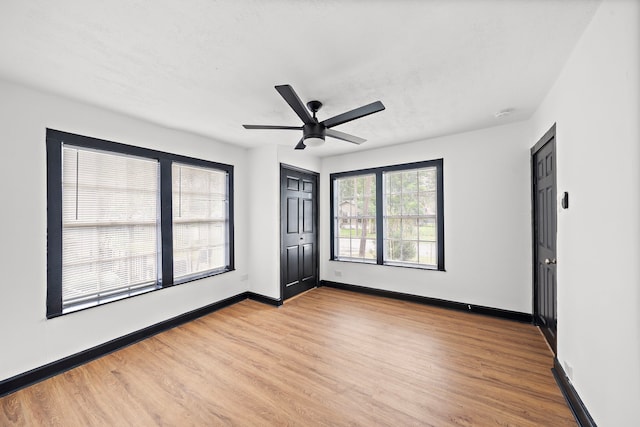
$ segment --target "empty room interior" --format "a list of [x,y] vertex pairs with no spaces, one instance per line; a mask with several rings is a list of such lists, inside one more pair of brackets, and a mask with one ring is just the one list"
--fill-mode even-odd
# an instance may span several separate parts
[[432,425],[570,425],[631,426],[640,418],[640,6],[636,0],[322,1],[197,0],[31,1],[0,1],[0,122],[3,139],[0,174],[4,202],[0,222],[0,426],[15,425]]

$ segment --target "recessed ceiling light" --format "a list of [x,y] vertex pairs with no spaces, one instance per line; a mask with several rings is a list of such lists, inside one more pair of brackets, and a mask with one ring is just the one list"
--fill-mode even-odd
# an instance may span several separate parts
[[508,108],[497,112],[493,115],[497,118],[502,118],[511,114],[514,110],[513,108]]

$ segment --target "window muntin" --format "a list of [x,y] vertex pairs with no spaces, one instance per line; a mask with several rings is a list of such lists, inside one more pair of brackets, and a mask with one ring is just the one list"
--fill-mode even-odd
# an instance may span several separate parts
[[157,281],[158,243],[158,161],[65,145],[63,149],[62,194],[63,219],[62,224],[63,255],[62,266],[62,304],[64,309],[84,304],[96,305],[107,299],[153,289]]
[[437,267],[437,180],[437,168],[432,166],[427,168],[383,172],[383,179],[384,209],[383,213],[384,223],[384,259],[386,264],[411,264]]
[[[364,262],[374,262],[380,265],[389,265],[444,270],[444,228],[443,205],[443,159],[426,161],[331,174],[331,207],[332,213],[331,234],[331,259],[339,261]],[[369,220],[375,224],[375,244],[376,254],[364,259],[359,253],[353,256],[354,239],[358,250],[363,231],[356,228],[355,236],[345,240],[345,231],[339,227],[347,222],[347,216],[341,211],[346,211],[344,201],[345,197],[340,190],[341,183],[359,179],[369,175],[375,184],[375,216]],[[355,220],[362,219],[355,215]],[[349,250],[344,249],[348,245]]]
[[365,175],[350,176],[333,180],[335,200],[334,220],[336,259],[348,259],[375,262],[377,254],[376,217],[376,178],[374,173]]
[[[176,284],[233,270],[233,166],[47,129],[47,318],[53,317]],[[174,243],[177,247],[176,258],[189,246],[202,242],[181,238],[179,229],[183,224],[202,234],[201,228],[208,232],[204,248],[196,248],[195,252],[204,250],[206,254],[198,253],[199,259],[205,259],[207,265],[199,264],[187,274],[174,274]],[[210,178],[212,193],[187,185],[177,189],[178,201],[182,198],[182,205],[177,208],[189,214],[176,219],[177,234],[174,239],[173,196],[173,172],[175,168],[197,172]],[[210,205],[209,213],[204,215],[202,210],[203,200]]]
[[218,170],[173,163],[172,167],[173,239],[173,258],[174,280],[186,278],[209,271],[217,271],[225,268],[228,263],[228,236],[226,232],[228,228],[228,204],[227,177],[225,172]]

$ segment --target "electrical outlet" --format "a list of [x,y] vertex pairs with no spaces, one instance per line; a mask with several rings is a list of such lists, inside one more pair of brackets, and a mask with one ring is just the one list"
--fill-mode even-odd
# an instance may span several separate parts
[[248,279],[248,274],[244,274],[240,276],[240,280],[243,281],[247,281]]
[[569,380],[573,380],[573,367],[566,361],[564,361],[564,365],[565,373],[566,373]]
[[335,270],[334,273],[336,277],[342,277],[342,271],[339,270]]

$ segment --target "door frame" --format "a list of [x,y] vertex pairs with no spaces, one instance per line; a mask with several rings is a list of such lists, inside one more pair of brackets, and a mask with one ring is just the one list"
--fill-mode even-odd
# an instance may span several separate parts
[[314,176],[316,183],[316,193],[314,199],[314,207],[316,214],[314,220],[314,224],[316,231],[316,240],[315,261],[316,269],[315,273],[316,277],[316,288],[320,282],[319,271],[319,260],[320,234],[319,219],[320,215],[319,208],[320,182],[320,173],[280,162],[279,187],[279,229],[280,249],[279,253],[280,273],[280,299],[283,303],[286,301],[284,297],[285,293],[285,275],[284,266],[282,262],[282,255],[285,248],[283,237],[282,219],[284,214],[282,207],[282,177],[286,170],[308,174]]
[[[551,127],[538,141],[531,149],[530,160],[531,194],[531,221],[532,243],[532,317],[534,325],[540,326],[540,322],[538,322],[537,302],[538,298],[537,275],[538,266],[537,247],[536,220],[537,203],[536,200],[536,180],[537,180],[535,159],[538,152],[548,143],[552,140],[554,141],[554,159],[555,165],[553,169],[555,187],[556,205],[557,210],[557,165],[556,122]],[[553,352],[557,356],[557,310],[556,313],[555,337],[551,337],[543,328],[539,328]],[[556,273],[555,278],[556,282],[554,300],[557,305],[557,294],[558,276]],[[557,211],[555,216],[556,220],[555,234],[556,245],[556,256],[557,254]]]

